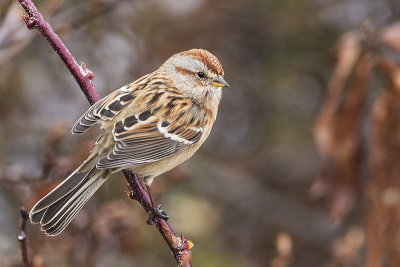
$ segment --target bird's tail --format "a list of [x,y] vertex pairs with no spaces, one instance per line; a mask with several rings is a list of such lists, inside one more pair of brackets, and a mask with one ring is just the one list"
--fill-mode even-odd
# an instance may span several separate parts
[[97,169],[95,163],[97,160],[93,158],[87,160],[65,180],[37,203],[30,211],[30,219],[32,223],[40,223],[41,229],[51,236],[57,235],[63,231],[83,206],[102,184],[110,174],[110,171],[106,169]]

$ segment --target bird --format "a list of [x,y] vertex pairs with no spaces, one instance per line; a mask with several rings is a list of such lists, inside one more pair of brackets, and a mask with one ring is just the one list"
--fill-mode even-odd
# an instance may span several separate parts
[[[85,161],[61,183],[34,205],[29,214],[31,223],[39,224],[46,235],[53,236],[60,234],[73,219],[83,206],[106,180],[114,173],[126,169],[133,171],[144,184],[150,196],[152,206],[156,207],[151,189],[154,178],[184,162],[195,153],[208,137],[215,121],[222,94],[222,88],[230,86],[224,79],[224,71],[218,58],[205,49],[192,49],[174,54],[156,70],[116,90],[100,100],[89,108],[72,127],[72,134],[82,134],[97,123],[102,131]],[[154,210],[154,215],[166,219],[169,217],[157,206]]]

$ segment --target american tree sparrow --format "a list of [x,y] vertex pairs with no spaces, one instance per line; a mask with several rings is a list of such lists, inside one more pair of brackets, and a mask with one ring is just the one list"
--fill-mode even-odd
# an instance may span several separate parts
[[[157,70],[113,92],[92,106],[88,110],[75,124],[72,129],[72,134],[81,134],[96,123],[100,124],[103,133],[97,140],[87,159],[66,179],[37,203],[30,212],[31,223],[40,223],[42,229],[48,235],[56,235],[62,232],[81,208],[112,173],[125,169],[130,169],[142,179],[150,195],[153,207],[155,207],[150,187],[155,177],[173,168],[191,157],[207,138],[215,121],[222,92],[221,88],[229,86],[223,78],[224,72],[219,60],[211,53],[202,49],[193,49],[173,55]],[[154,210],[157,215],[167,217],[161,210]]]

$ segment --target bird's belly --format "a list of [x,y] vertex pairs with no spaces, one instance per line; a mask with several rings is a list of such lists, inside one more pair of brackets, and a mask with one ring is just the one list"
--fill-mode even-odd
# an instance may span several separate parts
[[178,165],[182,163],[192,156],[197,149],[196,147],[192,149],[188,149],[179,153],[179,154],[154,162],[145,164],[137,165],[130,168],[131,170],[141,178],[146,177],[155,177],[159,175],[172,169]]

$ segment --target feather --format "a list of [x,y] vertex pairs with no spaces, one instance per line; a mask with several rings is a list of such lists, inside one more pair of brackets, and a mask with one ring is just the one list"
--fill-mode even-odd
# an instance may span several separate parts
[[85,167],[82,165],[63,182],[54,189],[34,206],[30,212],[30,218],[32,223],[40,223],[42,229],[49,235],[55,235],[61,232],[70,222],[76,214],[102,184],[111,173],[107,170],[100,170],[93,167],[87,171],[81,172],[79,170]]
[[112,93],[99,101],[89,108],[87,112],[75,123],[72,129],[72,134],[80,134],[85,132],[92,126],[101,120],[103,121],[107,121],[111,120],[117,115],[133,101],[136,97],[132,92],[135,88],[130,85],[127,85]]
[[158,161],[172,156],[193,145],[199,141],[203,132],[202,127],[198,128],[181,123],[164,121],[160,120],[148,110],[133,115],[115,124],[113,131],[114,139],[116,143],[113,149],[106,157],[102,157],[97,164],[97,168],[105,169],[110,168],[120,168],[150,163]]

